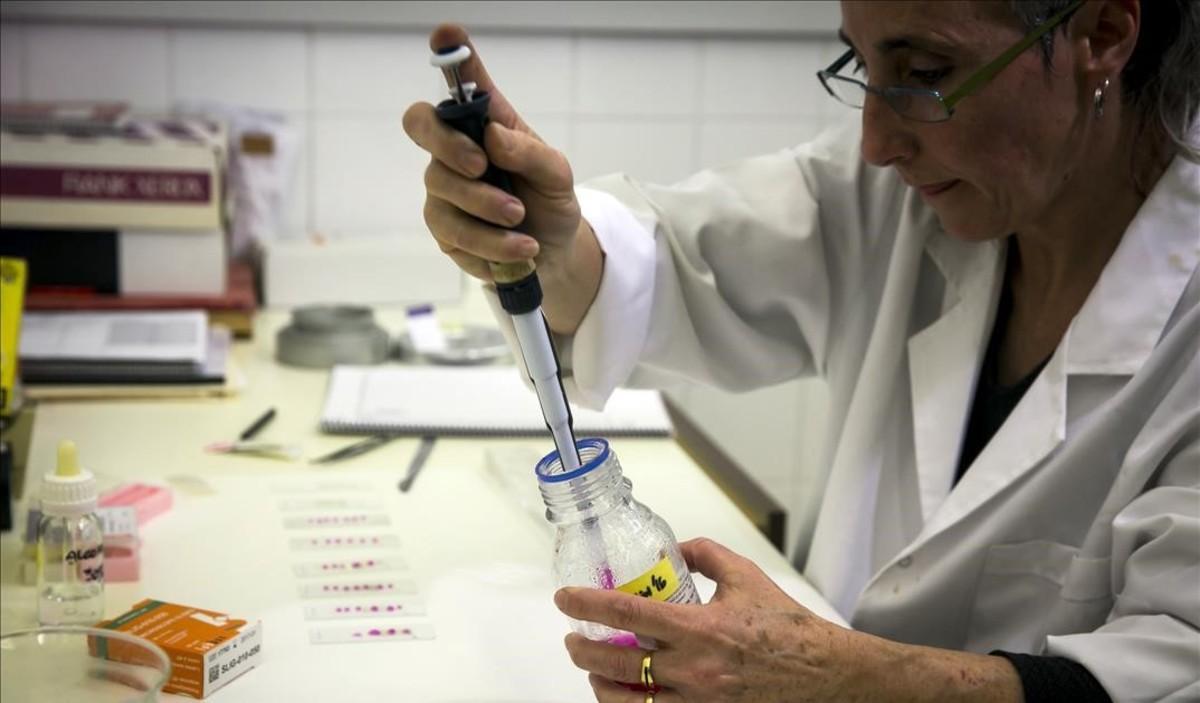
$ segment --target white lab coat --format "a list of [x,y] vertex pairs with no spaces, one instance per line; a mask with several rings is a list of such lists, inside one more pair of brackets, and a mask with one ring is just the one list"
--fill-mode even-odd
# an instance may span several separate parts
[[558,340],[569,395],[597,407],[617,385],[666,386],[681,376],[743,390],[807,374],[825,375],[831,396],[829,475],[803,574],[859,629],[904,642],[983,652],[995,649],[1065,656],[1086,665],[1116,701],[1200,698],[1200,243],[1200,167],[1177,157],[1143,206],[1054,354],[1013,412],[957,485],[951,487],[979,368],[990,333],[1005,266],[1002,242],[968,244],[945,236],[931,210],[891,171],[865,165],[859,157],[859,130],[853,126],[803,146],[699,174],[671,188],[641,185],[619,176],[599,180],[580,190],[581,202],[607,256],[599,294],[574,337]]

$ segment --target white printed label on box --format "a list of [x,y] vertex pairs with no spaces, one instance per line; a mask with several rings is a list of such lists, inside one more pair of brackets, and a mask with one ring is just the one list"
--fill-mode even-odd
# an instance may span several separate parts
[[138,526],[136,509],[130,506],[109,506],[96,508],[95,513],[101,522],[102,532],[105,537],[130,535],[135,537],[138,533]]
[[318,620],[366,618],[425,615],[426,611],[424,604],[415,600],[370,600],[368,601],[348,601],[307,605],[304,609],[304,615],[306,620]]
[[317,644],[376,642],[423,640],[435,639],[435,631],[433,625],[428,623],[382,623],[368,626],[329,626],[310,629],[310,643]]
[[256,666],[261,658],[262,630],[260,621],[243,629],[239,635],[212,649],[204,655],[205,672],[202,678],[202,696],[206,697],[242,674]]

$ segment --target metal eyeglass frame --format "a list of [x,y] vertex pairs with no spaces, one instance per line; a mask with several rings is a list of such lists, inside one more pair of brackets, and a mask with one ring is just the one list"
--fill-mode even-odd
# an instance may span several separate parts
[[[1068,6],[1035,28],[1010,48],[970,76],[955,90],[947,96],[936,90],[904,86],[872,87],[855,78],[837,74],[854,56],[854,48],[849,49],[829,66],[816,74],[823,87],[835,100],[853,108],[861,109],[863,105],[853,105],[841,99],[829,85],[828,81],[835,80],[855,85],[864,91],[881,97],[894,110],[904,118],[924,122],[936,123],[951,119],[958,102],[983,87],[1022,53],[1042,37],[1064,21],[1083,4],[1084,0],[1076,0]],[[931,120],[907,114],[908,107],[901,107],[906,102],[910,104],[913,98],[933,98],[941,107],[944,114]]]

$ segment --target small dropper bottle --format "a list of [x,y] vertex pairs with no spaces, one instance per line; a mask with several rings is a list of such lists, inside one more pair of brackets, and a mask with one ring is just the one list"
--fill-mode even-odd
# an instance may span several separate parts
[[95,512],[97,504],[96,482],[92,473],[80,468],[75,444],[67,439],[59,444],[56,470],[43,476],[41,499],[42,516],[38,525],[37,561],[38,621],[44,625],[75,624],[93,624],[102,619],[104,612],[103,532],[101,524]]

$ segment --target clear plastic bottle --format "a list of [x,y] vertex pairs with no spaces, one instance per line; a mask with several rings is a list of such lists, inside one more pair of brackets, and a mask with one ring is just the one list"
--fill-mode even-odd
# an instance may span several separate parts
[[101,523],[96,515],[97,492],[94,477],[90,472],[80,469],[74,443],[64,440],[58,448],[58,464],[55,472],[44,475],[41,495],[42,513],[38,528],[37,565],[38,619],[42,625],[75,624],[93,624],[104,617],[103,535]]
[[[625,478],[615,453],[605,439],[589,438],[576,442],[582,465],[574,471],[565,471],[557,451],[546,456],[537,465],[536,472],[548,519],[557,529],[554,553],[554,568],[559,586],[578,586],[618,590],[671,603],[699,603],[700,599],[673,532],[664,520],[632,497],[630,481]],[[596,623],[571,620],[572,628],[590,639],[650,649],[656,647],[653,640]]]

